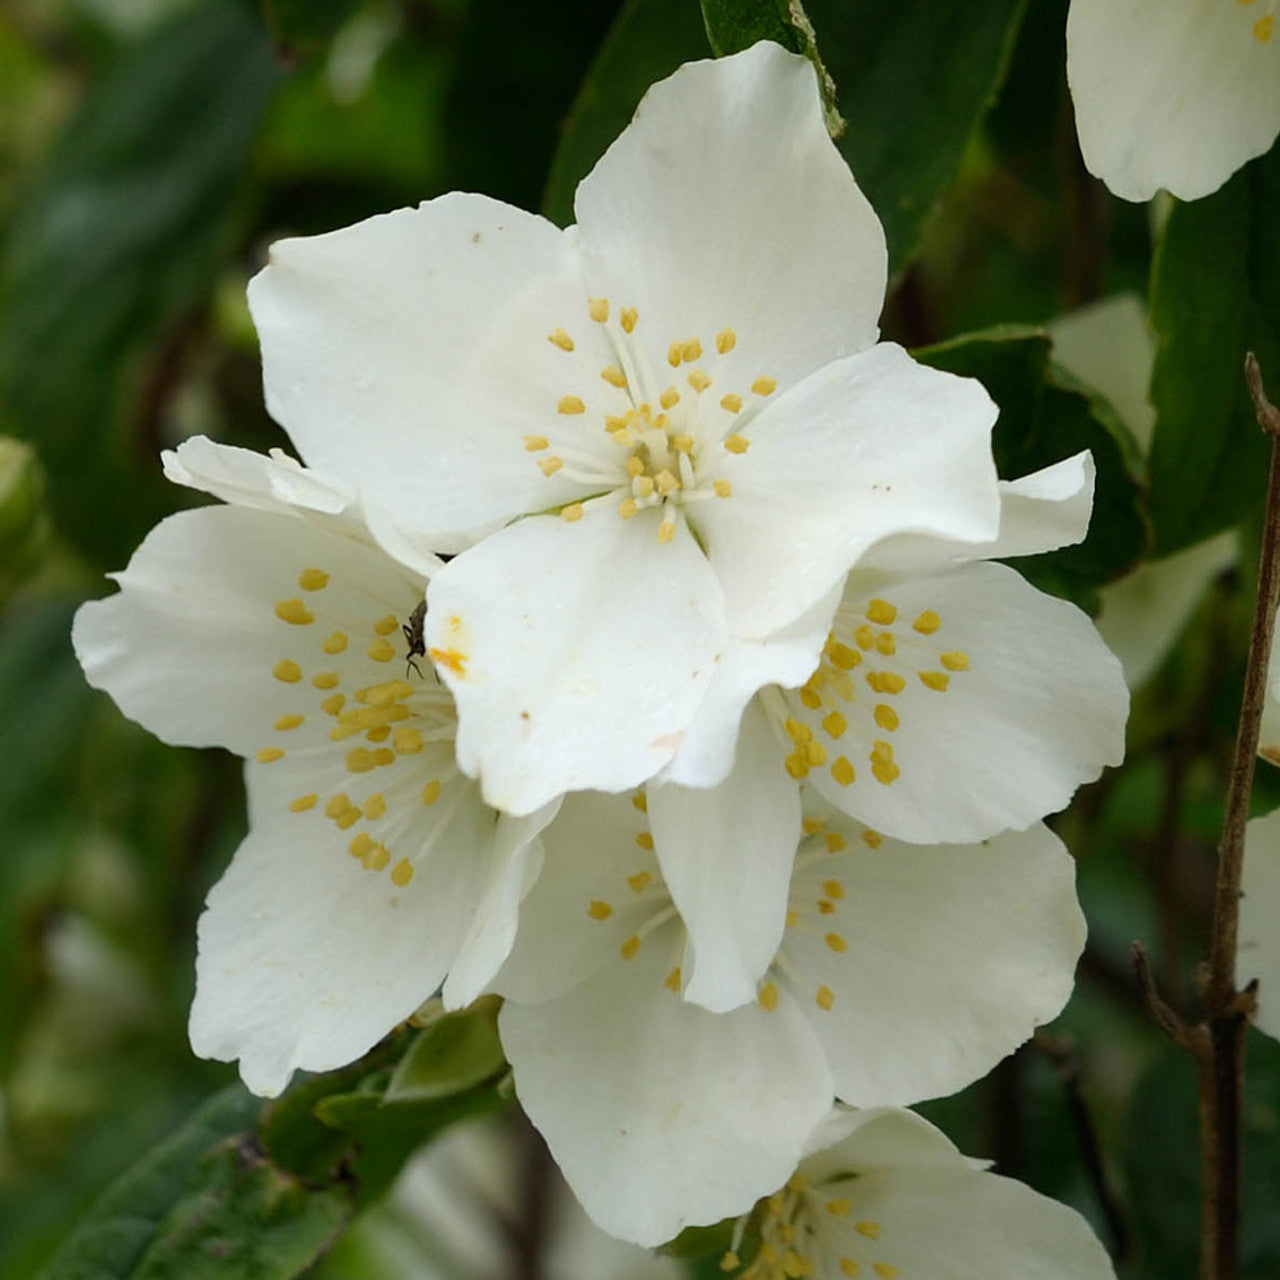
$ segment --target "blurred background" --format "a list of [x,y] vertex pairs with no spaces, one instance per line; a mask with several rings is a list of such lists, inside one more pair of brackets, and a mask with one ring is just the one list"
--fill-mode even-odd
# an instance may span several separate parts
[[[68,646],[69,621],[78,602],[101,593],[152,523],[195,497],[162,481],[157,454],[194,433],[261,450],[289,443],[263,410],[258,352],[243,293],[273,238],[325,230],[461,187],[568,220],[572,187],[652,80],[709,50],[697,0],[243,0],[0,0],[0,1279],[34,1278],[98,1194],[235,1073],[193,1057],[185,1039],[198,909],[245,829],[238,761],[224,754],[165,748],[86,686]],[[1239,499],[1243,535],[1192,548],[1196,557],[1106,586],[1065,587],[1102,618],[1137,688],[1129,763],[1084,792],[1054,824],[1075,854],[1091,935],[1076,997],[1061,1019],[964,1095],[922,1108],[964,1148],[1084,1212],[1134,1280],[1193,1276],[1197,1227],[1195,1093],[1190,1068],[1155,1032],[1130,973],[1130,940],[1144,939],[1167,997],[1187,1008],[1194,962],[1204,955],[1217,824],[1239,697],[1255,542],[1248,486]],[[1063,70],[1066,0],[998,4],[1009,40],[991,98],[923,197],[893,191],[874,153],[857,169],[898,247],[884,333],[914,348],[1002,322],[1052,326],[1062,364],[1107,394],[1137,460],[1152,426],[1145,396],[1153,350],[1143,311],[1160,211],[1117,203],[1082,170]],[[327,1280],[361,1277],[678,1278],[684,1266],[605,1242],[580,1216],[534,1136],[507,1114],[448,1130],[310,1273]],[[1245,1276],[1280,1275],[1280,1048],[1255,1036],[1251,1050]],[[808,5],[837,84],[861,84],[858,46],[842,40],[848,16],[874,3]],[[896,84],[875,85],[889,139]],[[1262,776],[1255,806],[1274,809],[1280,788]]]

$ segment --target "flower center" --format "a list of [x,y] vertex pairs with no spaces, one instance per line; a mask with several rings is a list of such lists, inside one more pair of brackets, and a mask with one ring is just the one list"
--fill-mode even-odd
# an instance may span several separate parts
[[[435,843],[421,822],[422,808],[435,806],[445,793],[447,808],[459,803],[464,789],[454,761],[456,712],[452,699],[430,669],[416,674],[412,621],[422,593],[405,583],[401,600],[374,600],[361,583],[335,584],[326,570],[305,567],[295,580],[303,595],[281,599],[274,604],[275,619],[292,633],[287,654],[270,669],[275,681],[287,687],[289,709],[274,720],[271,744],[256,751],[255,762],[286,773],[299,792],[286,806],[295,815],[320,814],[349,837],[348,852],[368,870],[378,873],[389,867],[389,879],[398,889],[407,886]],[[430,831],[441,832],[448,823],[443,813]],[[401,679],[393,669],[403,661],[406,675]]]
[[1239,7],[1249,9],[1252,20],[1252,37],[1261,44],[1269,44],[1275,34],[1275,12],[1278,0],[1265,0],[1261,3],[1256,0],[1234,0]]
[[[746,392],[731,389],[725,382],[725,359],[738,345],[734,329],[723,327],[705,347],[697,335],[666,344],[665,367],[654,367],[641,336],[639,314],[634,307],[613,308],[607,298],[588,299],[588,320],[602,327],[615,360],[598,371],[599,383],[585,384],[592,372],[580,358],[573,388],[556,402],[558,428],[549,435],[524,436],[524,444],[545,476],[561,475],[597,490],[597,496],[562,506],[560,516],[569,522],[582,518],[586,501],[611,501],[624,520],[650,508],[662,508],[658,539],[668,543],[675,535],[675,508],[707,499],[730,499],[733,484],[724,473],[729,457],[747,452],[751,440],[743,432],[761,403],[777,389],[774,377],[756,376]],[[546,339],[567,356],[574,356],[580,345],[566,328],[556,328]],[[600,433],[613,444],[600,451]]]

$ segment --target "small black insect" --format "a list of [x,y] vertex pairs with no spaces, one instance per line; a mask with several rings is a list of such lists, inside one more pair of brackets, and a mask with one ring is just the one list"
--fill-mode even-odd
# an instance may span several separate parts
[[426,654],[424,634],[424,624],[427,606],[424,600],[415,606],[409,617],[409,621],[401,626],[407,645],[406,678],[410,667],[421,677],[423,677],[415,659]]

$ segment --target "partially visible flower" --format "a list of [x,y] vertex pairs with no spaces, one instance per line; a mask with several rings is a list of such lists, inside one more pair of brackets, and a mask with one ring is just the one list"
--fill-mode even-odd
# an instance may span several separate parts
[[790,1179],[738,1224],[739,1249],[748,1228],[760,1243],[745,1266],[735,1249],[723,1258],[722,1270],[743,1280],[887,1280],[919,1278],[949,1280],[1113,1280],[1114,1272],[1106,1253],[1081,1215],[1017,1182],[986,1171],[986,1163],[965,1158],[941,1132],[912,1112],[884,1109],[857,1111],[838,1109],[814,1132],[808,1153]]
[[[905,530],[976,542],[994,536],[999,507],[989,436],[997,411],[979,383],[923,368],[894,344],[875,344],[887,270],[883,230],[828,136],[812,65],[764,42],[736,56],[687,65],[646,94],[634,120],[577,190],[577,225],[564,232],[542,219],[477,196],[454,194],[326,235],[280,242],[249,291],[262,340],[267,403],[309,462],[346,478],[387,517],[376,533],[460,553],[432,579],[426,639],[441,675],[459,701],[458,761],[500,809],[525,814],[567,789],[624,790],[653,776],[676,757],[695,723],[711,718],[728,728],[682,769],[683,781],[710,786],[730,769],[737,715],[755,687],[802,680],[816,661],[841,579],[871,545]],[[755,682],[735,699],[708,696],[735,641],[763,642],[791,628],[787,644],[766,647],[737,679]]]
[[1239,982],[1243,985],[1254,979],[1259,980],[1256,1026],[1276,1039],[1280,1039],[1280,930],[1276,927],[1280,918],[1280,809],[1265,816],[1249,820],[1247,825],[1239,921],[1237,963]]
[[[895,843],[831,810],[813,795],[785,901],[786,931],[751,1004],[716,1014],[683,998],[696,954],[654,859],[643,792],[630,798],[597,794],[570,796],[547,833],[545,870],[523,905],[517,944],[494,986],[506,999],[498,1024],[520,1099],[589,1214],[611,1235],[655,1245],[691,1224],[721,1220],[784,1182],[834,1096],[861,1105],[903,1104],[952,1092],[984,1073],[1066,1003],[1085,928],[1073,891],[1073,860],[1045,827],[1001,835],[983,845],[918,847]],[[750,833],[743,832],[739,873],[716,868],[723,895],[734,903],[752,879]]]
[[1215,192],[1243,163],[1269,150],[1280,130],[1280,41],[1275,0],[1072,0],[1067,27],[1067,67],[1081,147],[1087,167],[1121,198],[1144,202],[1162,188],[1187,201]]
[[72,638],[90,683],[109,692],[124,712],[175,745],[223,746],[245,757],[250,830],[200,918],[197,986],[189,1031],[197,1054],[239,1061],[244,1080],[256,1093],[277,1094],[295,1068],[326,1070],[357,1057],[443,985],[446,1002],[465,1005],[500,967],[514,937],[519,900],[540,865],[539,831],[553,810],[520,820],[495,813],[454,763],[454,704],[429,667],[412,670],[402,629],[422,603],[425,581],[373,543],[352,493],[283,457],[266,458],[196,439],[165,459],[171,478],[226,498],[230,504],[182,512],[156,526],[118,578],[120,593],[81,607]]

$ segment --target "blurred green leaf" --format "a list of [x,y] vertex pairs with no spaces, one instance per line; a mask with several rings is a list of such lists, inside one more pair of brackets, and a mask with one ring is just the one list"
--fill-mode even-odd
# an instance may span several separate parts
[[38,566],[48,546],[50,526],[45,507],[45,476],[34,449],[29,444],[0,435],[0,604],[4,603],[15,587]]
[[100,563],[118,564],[171,500],[162,487],[155,458],[176,349],[156,351],[154,344],[205,299],[224,260],[235,246],[247,158],[278,75],[264,31],[235,3],[211,3],[195,10],[130,49],[90,93],[17,213],[4,260],[0,305],[0,427],[38,443],[50,477],[50,496],[59,527]]
[[1047,334],[1032,328],[1008,326],[959,337],[915,353],[925,364],[982,381],[1001,411],[992,437],[999,476],[1012,480],[1089,448],[1097,468],[1094,508],[1088,536],[1081,545],[1015,562],[1020,570],[1039,585],[1087,603],[1092,589],[1121,575],[1143,555],[1147,538],[1135,445],[1122,423],[1102,398],[1091,393],[1050,361],[1051,341]]
[[478,1008],[444,1015],[421,1031],[398,1066],[386,1092],[386,1102],[419,1102],[432,1101],[459,1093],[492,1079],[506,1068],[506,1059],[497,1033],[494,1008]]
[[542,211],[561,226],[573,222],[573,198],[577,185],[628,123],[649,85],[673,73],[682,63],[707,56],[707,33],[697,5],[685,0],[628,0],[591,66],[564,125],[547,182]]
[[713,51],[719,57],[739,52],[760,40],[770,40],[796,53],[802,52],[801,42],[789,18],[786,0],[701,0],[707,36]]
[[274,40],[287,49],[301,53],[314,53],[328,43],[343,25],[359,7],[362,0],[262,0],[269,29]]
[[1158,243],[1152,277],[1151,321],[1159,342],[1150,393],[1157,416],[1150,457],[1151,507],[1157,554],[1165,556],[1236,523],[1260,506],[1266,483],[1268,447],[1257,425],[1242,378],[1245,350],[1255,350],[1274,399],[1280,386],[1280,254],[1280,147],[1269,154],[1243,169],[1213,196],[1173,207]]
[[954,176],[967,143],[994,98],[1005,73],[1026,0],[986,0],[981,4],[940,5],[934,0],[807,0],[806,5],[827,70],[836,84],[838,109],[848,125],[837,143],[885,227],[892,273],[898,271],[912,255],[934,206]]

